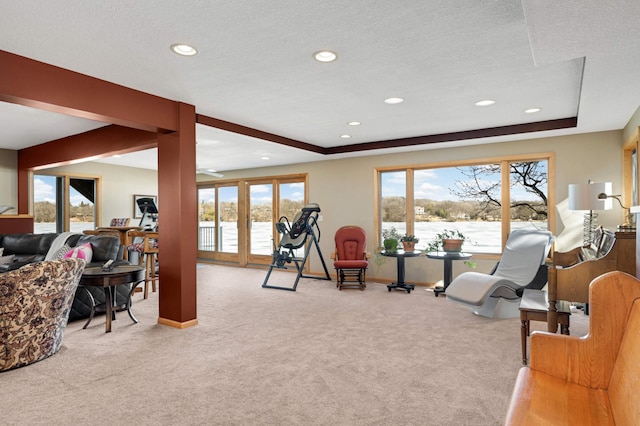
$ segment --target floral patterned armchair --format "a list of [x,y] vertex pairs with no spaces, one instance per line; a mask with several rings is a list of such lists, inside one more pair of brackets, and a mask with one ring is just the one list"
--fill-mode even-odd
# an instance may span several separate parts
[[85,266],[85,261],[77,258],[59,260],[45,261],[28,264],[18,269],[0,274],[0,372],[34,363],[52,355],[60,349],[69,314],[76,290]]

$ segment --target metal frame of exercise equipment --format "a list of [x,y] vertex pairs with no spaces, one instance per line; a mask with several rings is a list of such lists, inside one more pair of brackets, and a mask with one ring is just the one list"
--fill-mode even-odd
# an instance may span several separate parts
[[[318,214],[320,209],[318,204],[313,203],[304,206],[300,212],[296,214],[292,225],[287,218],[283,215],[276,224],[276,229],[281,235],[280,243],[278,247],[273,243],[274,248],[272,261],[262,286],[264,288],[270,288],[283,290],[296,291],[297,286],[300,278],[310,278],[328,280],[332,280],[321,252],[319,244],[320,236],[320,230],[317,223]],[[290,263],[293,262],[298,272],[293,287],[287,287],[268,285],[268,281],[274,267],[280,269],[287,269],[286,263]],[[324,277],[320,276],[304,275],[303,271],[309,255],[312,243],[315,245],[325,273]],[[304,258],[295,258],[293,250],[298,249],[304,247]]]

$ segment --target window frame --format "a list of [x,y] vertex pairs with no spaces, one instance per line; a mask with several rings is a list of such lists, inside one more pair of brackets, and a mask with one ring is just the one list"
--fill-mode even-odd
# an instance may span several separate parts
[[72,179],[85,180],[93,180],[95,190],[93,206],[94,212],[94,227],[100,226],[102,222],[102,177],[97,175],[90,175],[74,173],[50,173],[45,170],[31,171],[29,176],[30,184],[30,189],[29,206],[35,221],[35,191],[34,184],[36,176],[45,176],[52,177],[60,181],[61,187],[56,187],[56,197],[61,203],[56,203],[57,214],[56,215],[56,232],[71,232],[71,220],[69,208],[70,202],[70,185]]
[[[625,142],[623,146],[623,163],[622,167],[623,173],[623,188],[621,201],[624,206],[635,206],[640,204],[640,196],[638,193],[640,190],[640,156],[638,150],[640,143],[639,128],[637,128],[629,138]],[[625,211],[621,209],[623,217],[622,219],[623,223],[627,219],[624,217]]]
[[[400,166],[393,166],[375,167],[374,172],[374,210],[374,217],[375,241],[377,248],[382,246],[381,236],[382,226],[381,216],[382,208],[382,192],[381,173],[392,172],[406,172],[406,233],[413,234],[415,230],[415,223],[413,211],[414,195],[414,170],[464,167],[491,164],[501,164],[501,247],[504,248],[510,229],[510,181],[511,177],[509,164],[516,162],[537,161],[547,161],[547,177],[548,229],[554,233],[555,226],[555,152],[542,152],[540,153],[518,154],[496,157],[477,158],[415,164]],[[473,253],[477,258],[498,258],[502,253]]]

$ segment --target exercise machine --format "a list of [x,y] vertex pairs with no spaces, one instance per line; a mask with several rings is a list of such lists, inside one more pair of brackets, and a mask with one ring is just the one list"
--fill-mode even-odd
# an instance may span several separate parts
[[[293,291],[295,292],[300,278],[310,278],[327,280],[331,280],[328,270],[319,246],[320,234],[320,230],[317,223],[318,215],[320,211],[319,204],[312,203],[304,206],[295,216],[293,223],[290,223],[287,217],[282,216],[276,224],[276,229],[281,236],[279,247],[273,241],[273,258],[266,277],[262,285],[263,288],[269,288]],[[283,269],[287,269],[286,264],[293,263],[298,271],[293,287],[285,287],[268,285],[268,281],[273,268]],[[308,258],[312,244],[316,247],[319,256],[325,273],[325,277],[319,276],[303,275],[304,268]],[[295,251],[293,251],[302,248],[304,251],[304,258],[296,257]]]
[[154,198],[140,198],[136,200],[138,207],[143,214],[139,224],[145,231],[157,231],[158,209],[153,199]]

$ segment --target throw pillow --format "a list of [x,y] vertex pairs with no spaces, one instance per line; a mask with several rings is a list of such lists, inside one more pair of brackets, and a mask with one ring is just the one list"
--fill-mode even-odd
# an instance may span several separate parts
[[66,254],[71,250],[71,248],[68,244],[64,244],[62,247],[55,252],[50,260],[60,260],[64,259]]
[[9,264],[10,264],[14,261],[15,255],[8,255],[6,256],[0,256],[0,265]]
[[88,263],[90,263],[93,255],[93,251],[90,243],[86,243],[76,247],[75,247],[66,253],[62,258],[79,258],[84,260]]

